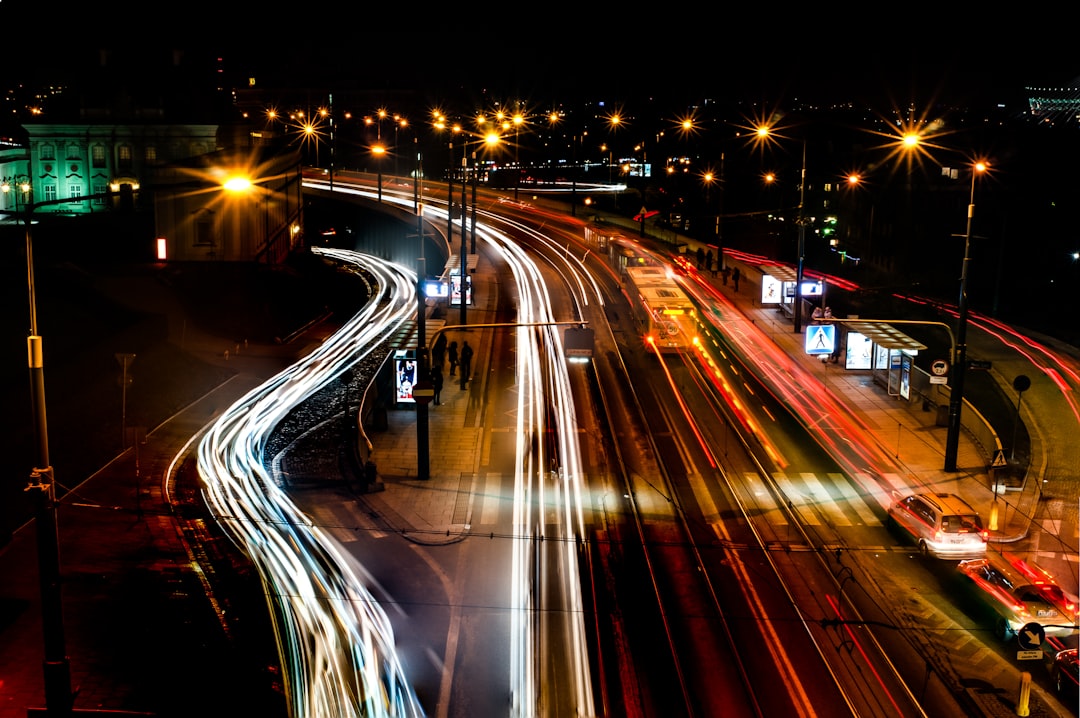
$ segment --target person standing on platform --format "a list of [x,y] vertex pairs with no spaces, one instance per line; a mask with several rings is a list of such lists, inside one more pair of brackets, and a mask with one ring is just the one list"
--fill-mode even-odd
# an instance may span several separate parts
[[440,333],[433,346],[431,351],[432,361],[432,365],[439,368],[441,372],[445,358],[447,345],[445,334]]
[[436,406],[440,404],[440,397],[443,384],[443,377],[440,363],[434,366],[431,371],[431,379],[433,391],[433,402]]
[[473,350],[466,340],[461,347],[460,358],[461,380],[463,384],[471,380],[471,363],[473,355]]
[[732,274],[732,278],[735,292],[739,292],[739,285],[741,274],[739,267],[734,267]]
[[458,364],[459,356],[458,349],[458,345],[457,341],[451,341],[447,351],[447,355],[449,362],[449,375],[454,377]]

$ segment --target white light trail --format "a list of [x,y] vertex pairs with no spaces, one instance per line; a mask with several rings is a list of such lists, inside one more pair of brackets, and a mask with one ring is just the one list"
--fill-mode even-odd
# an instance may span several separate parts
[[[514,510],[514,543],[511,573],[511,658],[510,663],[511,715],[531,718],[553,709],[555,696],[542,694],[554,684],[545,671],[556,667],[572,680],[574,715],[593,715],[594,709],[577,546],[584,535],[583,471],[578,440],[578,426],[561,338],[558,326],[517,328],[517,430]],[[517,324],[556,322],[545,280],[536,263],[516,241],[487,222],[476,221],[476,236],[494,257],[506,263],[514,278],[518,300]],[[579,302],[602,301],[600,289],[583,266],[582,260],[562,251],[563,275],[569,287],[577,289]],[[531,228],[480,210],[479,215],[496,219],[558,250],[559,246]],[[421,204],[424,217],[446,222],[446,210],[428,201]],[[376,199],[376,192],[337,183],[333,190]],[[412,207],[412,198],[383,191],[383,202]],[[559,440],[553,453],[543,440],[550,434]],[[558,581],[557,591],[543,591],[547,580]],[[555,660],[541,661],[548,650],[560,652]],[[562,633],[559,643],[546,638],[552,630]],[[305,180],[305,185],[327,189],[326,183]],[[553,563],[559,567],[551,577],[544,568]]]
[[264,463],[267,439],[288,412],[371,353],[416,312],[415,275],[402,268],[358,252],[313,249],[317,253],[363,267],[377,277],[377,293],[355,317],[308,356],[234,403],[209,429],[198,447],[198,465],[206,501],[219,523],[256,565],[266,591],[283,667],[290,715],[297,717],[395,716],[405,718],[424,715],[397,657],[391,623],[372,595],[368,592],[352,559],[331,537],[312,524],[271,477]]

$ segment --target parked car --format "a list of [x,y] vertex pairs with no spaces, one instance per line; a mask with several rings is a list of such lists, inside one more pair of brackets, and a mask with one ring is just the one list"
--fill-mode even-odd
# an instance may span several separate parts
[[923,555],[946,559],[970,559],[985,556],[989,532],[984,530],[979,513],[958,496],[947,493],[922,493],[901,498],[892,504],[888,511],[889,522],[909,533]]
[[1036,623],[1041,625],[1046,636],[1064,636],[1077,632],[1077,598],[1068,594],[1057,584],[1049,573],[1026,561],[995,554],[983,558],[960,561],[957,569],[972,581],[979,590],[978,595],[984,599],[997,614],[995,633],[1004,640],[1014,636],[1027,624]]
[[1071,700],[1074,706],[1080,695],[1080,677],[1078,677],[1078,648],[1062,650],[1056,654],[1051,669],[1051,676],[1055,690],[1059,696]]

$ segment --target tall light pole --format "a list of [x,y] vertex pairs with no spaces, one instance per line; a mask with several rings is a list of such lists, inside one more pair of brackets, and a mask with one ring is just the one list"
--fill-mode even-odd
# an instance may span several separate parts
[[466,325],[467,303],[467,230],[466,194],[468,175],[468,168],[467,153],[468,141],[462,141],[462,159],[461,220],[461,262],[460,323]]
[[797,265],[795,295],[795,304],[793,309],[794,325],[794,333],[802,333],[802,291],[805,251],[805,234],[806,218],[804,212],[804,208],[806,173],[806,143],[804,139],[802,149],[802,164],[800,176],[799,199],[797,222]]
[[[417,378],[421,381],[429,382],[431,374],[426,343],[426,264],[420,181],[422,170],[422,157],[418,144],[418,139],[414,137],[415,160],[414,175],[414,199],[418,244],[417,267],[417,293],[418,297],[417,316]],[[418,480],[426,480],[430,478],[428,407],[426,402],[418,402],[416,408],[417,412]]]
[[329,132],[329,150],[330,154],[329,167],[329,179],[330,191],[333,193],[335,152],[334,124],[333,117],[333,97],[331,92],[328,97],[328,108],[321,113],[328,118]]
[[968,302],[966,286],[971,245],[976,177],[987,170],[988,166],[985,162],[977,161],[972,165],[970,197],[967,214],[963,262],[960,280],[960,291],[958,307],[957,346],[953,369],[953,378],[950,395],[949,412],[944,464],[944,471],[957,471],[958,444],[961,427],[961,418],[966,367],[966,332],[968,316]]
[[382,159],[386,151],[385,147],[379,142],[370,149],[375,159],[377,170],[377,194],[378,202],[382,204]]
[[[37,457],[26,490],[33,493],[35,506],[35,519],[44,650],[43,666],[46,709],[48,715],[69,715],[75,700],[71,690],[70,663],[66,653],[59,565],[59,542],[56,515],[56,491],[53,468],[49,456],[44,380],[42,339],[38,330],[33,259],[32,224],[31,217],[36,205],[28,201],[24,206],[25,233],[30,321],[30,333],[28,337],[28,361],[31,385],[32,417],[36,438]],[[25,196],[31,196],[29,187]]]

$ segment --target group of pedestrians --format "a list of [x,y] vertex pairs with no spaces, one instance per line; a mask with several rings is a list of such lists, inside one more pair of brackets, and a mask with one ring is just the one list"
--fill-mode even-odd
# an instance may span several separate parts
[[440,334],[431,350],[432,364],[430,375],[433,390],[433,403],[438,406],[441,402],[441,390],[444,382],[443,373],[444,360],[449,362],[449,377],[459,376],[462,386],[471,380],[472,359],[474,351],[467,341],[463,341],[460,349],[457,340],[447,343],[445,335]]

